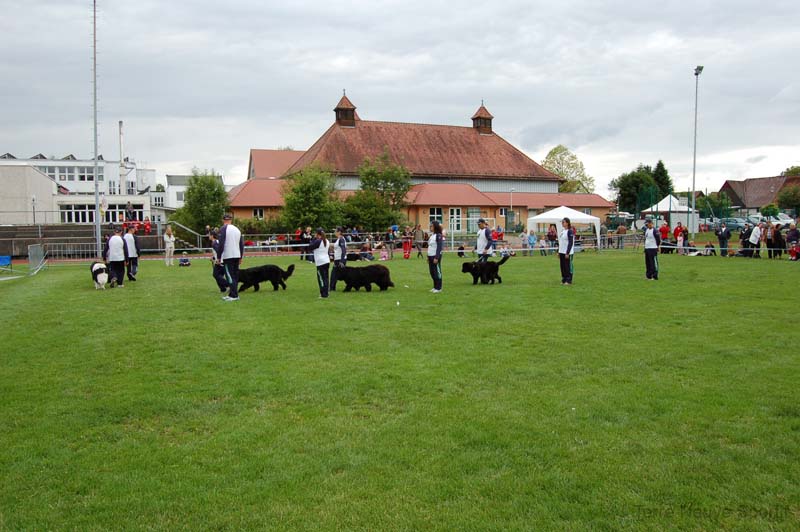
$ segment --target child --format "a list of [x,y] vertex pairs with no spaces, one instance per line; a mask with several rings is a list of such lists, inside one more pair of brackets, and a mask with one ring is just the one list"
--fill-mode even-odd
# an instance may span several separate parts
[[191,265],[190,260],[187,255],[187,252],[183,251],[182,256],[179,260],[179,267],[188,267]]

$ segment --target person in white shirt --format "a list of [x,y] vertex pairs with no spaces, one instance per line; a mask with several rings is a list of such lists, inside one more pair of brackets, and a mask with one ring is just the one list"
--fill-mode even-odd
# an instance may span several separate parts
[[751,233],[749,238],[750,250],[750,257],[756,258],[760,258],[760,250],[764,224],[759,222],[753,229]]
[[168,267],[173,265],[173,258],[175,247],[175,237],[172,231],[171,226],[167,226],[163,237],[165,249],[165,263]]
[[492,253],[493,249],[493,240],[491,235],[491,231],[486,223],[485,219],[481,218],[478,221],[479,230],[477,234],[477,238],[476,249],[479,256],[476,262],[487,262]]
[[329,287],[328,289],[330,260],[329,253],[329,242],[325,236],[325,232],[322,228],[318,228],[315,233],[315,238],[309,244],[309,249],[313,255],[313,259],[317,269],[317,276],[320,292],[320,298],[327,298],[329,294]]
[[657,257],[661,240],[659,232],[654,228],[652,219],[647,219],[644,234],[644,246],[646,270],[646,278],[649,280],[658,280],[658,261]]
[[566,217],[562,219],[562,230],[558,237],[558,250],[562,280],[562,285],[571,285],[573,280],[574,236],[574,232],[569,218]]
[[337,282],[338,270],[345,268],[347,260],[347,254],[346,241],[343,235],[343,231],[342,227],[337,227],[335,232],[336,240],[334,243],[334,266],[330,273],[330,278],[329,285],[330,291],[335,291]]
[[429,268],[429,273],[432,279],[433,283],[432,293],[440,293],[442,290],[442,277],[441,262],[444,243],[441,224],[435,220],[431,223],[430,230],[430,235],[428,244],[427,253]]
[[128,252],[128,259],[126,263],[127,267],[127,276],[130,281],[136,281],[136,276],[138,273],[138,263],[139,251],[140,251],[138,239],[135,234],[136,232],[136,228],[134,224],[127,227],[127,231],[123,238],[124,238]]
[[232,214],[225,214],[223,217],[223,224],[219,234],[218,245],[221,252],[221,256],[218,263],[224,266],[226,278],[229,286],[229,291],[228,295],[223,297],[223,301],[239,301],[238,291],[239,269],[242,259],[244,251],[244,244],[240,230],[236,226],[232,224]]
[[111,272],[111,280],[110,285],[112,288],[116,286],[123,287],[125,274],[125,267],[128,257],[128,251],[125,241],[121,235],[122,231],[119,226],[114,226],[114,233],[106,243],[103,253],[103,259],[109,264],[109,268]]

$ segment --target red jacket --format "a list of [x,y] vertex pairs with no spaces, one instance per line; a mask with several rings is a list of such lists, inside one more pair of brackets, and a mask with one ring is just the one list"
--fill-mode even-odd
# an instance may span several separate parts
[[676,240],[678,239],[678,238],[681,234],[683,230],[683,227],[677,225],[673,231],[673,235]]
[[662,225],[660,229],[659,228],[661,239],[665,241],[668,237],[670,233],[670,229],[667,225]]

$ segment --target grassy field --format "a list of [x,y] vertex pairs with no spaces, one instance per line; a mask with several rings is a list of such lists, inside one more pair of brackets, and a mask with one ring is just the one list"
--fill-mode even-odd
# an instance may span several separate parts
[[287,291],[244,291],[240,302],[222,303],[205,259],[184,270],[145,260],[138,281],[115,290],[94,291],[86,265],[53,265],[35,277],[0,283],[0,311],[4,321],[0,372],[0,529],[135,529],[464,530],[667,529],[796,530],[800,525],[800,369],[796,346],[800,338],[794,318],[798,265],[783,261],[668,256],[661,258],[661,281],[645,281],[643,256],[632,252],[578,255],[574,286],[560,286],[556,257],[516,257],[501,268],[502,286],[473,286],[454,255],[444,258],[444,293],[433,295],[423,260],[389,262],[396,287],[384,293],[334,293],[329,300],[318,300],[313,267],[290,259],[249,258],[244,265],[297,263]]

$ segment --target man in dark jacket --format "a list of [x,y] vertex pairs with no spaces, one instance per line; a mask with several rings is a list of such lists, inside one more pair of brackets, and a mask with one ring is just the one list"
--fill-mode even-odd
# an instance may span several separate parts
[[718,239],[720,248],[720,254],[723,258],[727,256],[727,248],[728,242],[731,237],[731,232],[723,221],[715,231],[715,233]]

